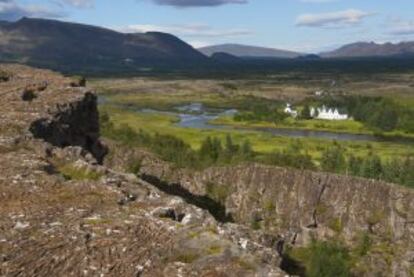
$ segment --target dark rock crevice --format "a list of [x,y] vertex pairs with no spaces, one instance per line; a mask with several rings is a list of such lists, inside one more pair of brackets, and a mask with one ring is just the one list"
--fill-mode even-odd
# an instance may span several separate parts
[[56,112],[51,114],[51,116],[39,119],[32,123],[29,130],[35,138],[42,139],[56,147],[79,146],[92,154],[98,163],[102,163],[105,156],[108,150],[100,141],[99,115],[97,107],[97,98],[93,93],[87,92],[81,100],[69,104],[59,105]]
[[206,210],[218,221],[223,223],[228,222],[234,222],[232,215],[226,212],[226,207],[221,203],[205,195],[196,195],[192,193],[181,185],[176,183],[170,184],[166,182],[162,181],[158,178],[152,175],[142,174],[140,178],[164,192],[168,194],[180,197],[189,204],[196,206],[202,209]]
[[[322,197],[327,187],[328,181],[328,179],[326,179],[324,183],[323,183],[318,195],[317,200],[315,204],[315,207],[312,214],[312,224],[308,225],[307,228],[318,228],[318,217],[317,219],[318,214],[318,210],[319,206],[321,203]],[[321,185],[322,181],[323,180],[319,179],[319,185]]]

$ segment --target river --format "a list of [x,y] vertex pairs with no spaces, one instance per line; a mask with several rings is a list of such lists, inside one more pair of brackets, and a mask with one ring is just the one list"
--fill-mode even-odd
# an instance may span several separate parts
[[227,116],[236,114],[238,110],[232,109],[206,109],[201,103],[193,103],[188,105],[177,107],[175,112],[166,112],[149,109],[142,109],[140,112],[165,114],[177,116],[180,120],[176,124],[176,126],[184,128],[203,129],[236,130],[255,131],[269,133],[276,136],[280,136],[296,138],[315,138],[342,141],[367,141],[371,142],[380,141],[386,141],[385,138],[373,135],[365,134],[357,134],[341,132],[335,132],[315,130],[269,127],[237,127],[228,125],[210,124],[209,122],[222,116]]

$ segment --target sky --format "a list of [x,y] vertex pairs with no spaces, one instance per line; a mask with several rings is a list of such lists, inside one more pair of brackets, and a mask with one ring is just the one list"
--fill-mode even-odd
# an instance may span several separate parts
[[0,0],[0,20],[14,21],[24,16],[55,19],[101,26],[123,32],[135,32],[158,31],[172,33],[195,47],[227,43],[235,43],[260,46],[312,53],[330,50],[345,44],[360,41],[374,41],[379,43],[407,41],[414,41],[414,0]]

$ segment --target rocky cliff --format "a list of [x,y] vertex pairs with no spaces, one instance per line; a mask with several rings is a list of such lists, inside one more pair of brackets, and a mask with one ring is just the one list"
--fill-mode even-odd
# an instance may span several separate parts
[[[307,171],[301,171],[254,164],[249,164],[232,167],[218,167],[196,172],[183,169],[179,170],[149,154],[129,150],[122,152],[124,161],[132,159],[141,159],[141,172],[142,178],[155,184],[162,184],[162,187],[181,188],[199,196],[211,196],[222,203],[226,213],[236,222],[280,237],[285,251],[292,247],[302,247],[308,245],[312,239],[342,241],[351,249],[358,248],[362,237],[367,237],[371,242],[369,251],[359,258],[354,274],[358,276],[411,276],[414,265],[414,191],[394,184],[389,184],[372,180]],[[118,161],[118,167],[123,163],[121,158],[111,157]]]
[[[190,199],[169,194],[133,175],[123,173],[99,164],[107,150],[100,141],[95,97],[93,92],[53,72],[12,65],[0,65],[0,71],[8,75],[0,83],[0,185],[0,276],[284,276],[284,272],[279,268],[281,257],[275,249],[276,238],[259,231],[253,231],[241,225],[222,222],[211,214],[198,202],[190,203]],[[214,199],[206,198],[211,203],[216,203]]]

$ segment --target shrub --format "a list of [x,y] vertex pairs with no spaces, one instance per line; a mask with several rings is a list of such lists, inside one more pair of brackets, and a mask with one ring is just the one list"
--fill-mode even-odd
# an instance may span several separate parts
[[325,171],[339,173],[344,172],[344,171],[346,167],[346,162],[344,154],[345,150],[338,144],[335,142],[333,146],[334,147],[330,147],[326,148],[322,155],[321,164],[322,169]]
[[303,146],[299,142],[295,141],[285,150],[269,154],[265,159],[266,162],[272,165],[282,166],[295,168],[302,169],[315,169],[316,167],[312,160],[312,157],[302,150]]
[[4,71],[0,71],[0,82],[5,82],[9,81],[10,77],[10,74],[9,73]]
[[346,277],[350,276],[351,260],[348,250],[339,243],[337,242],[323,241],[315,241],[317,240],[311,242],[310,247],[289,250],[288,256],[303,264],[306,270],[306,277]]
[[303,108],[302,112],[301,110],[300,118],[303,119],[307,120],[312,119],[311,111],[309,106],[307,105],[306,104]]
[[58,171],[68,180],[77,180],[75,181],[90,180],[95,181],[99,180],[102,176],[102,174],[97,172],[88,170],[85,168],[80,168],[76,167],[72,164],[68,164],[58,168]]
[[208,196],[213,199],[221,203],[224,203],[226,200],[229,194],[229,187],[224,185],[219,185],[211,183],[207,183],[206,190]]
[[129,160],[128,167],[128,172],[130,173],[137,174],[135,175],[139,174],[142,164],[142,160],[140,159],[135,159],[130,161]]
[[30,102],[37,98],[37,94],[36,96],[35,91],[29,88],[26,88],[23,92],[21,97],[23,101],[27,101]]
[[358,257],[362,257],[366,255],[369,251],[370,250],[372,245],[372,241],[368,233],[363,233],[360,237],[358,243],[358,244],[355,249],[355,251]]
[[76,76],[72,78],[74,79],[70,84],[70,86],[73,87],[85,87],[86,85],[86,78],[82,76]]

